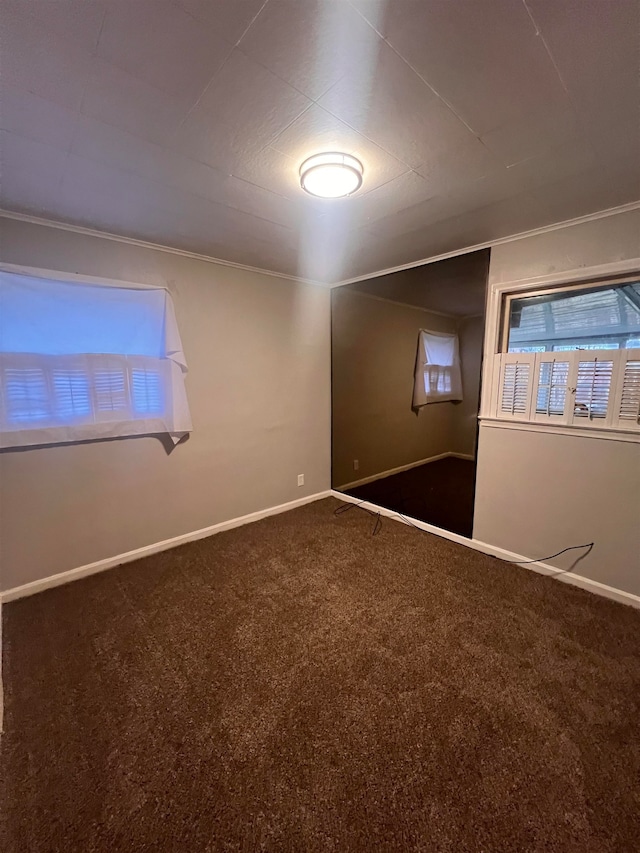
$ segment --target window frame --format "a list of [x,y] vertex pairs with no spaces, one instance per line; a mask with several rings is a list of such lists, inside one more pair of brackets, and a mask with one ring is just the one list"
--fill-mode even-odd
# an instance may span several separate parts
[[[560,285],[543,289],[534,289],[530,292],[522,292],[514,291],[505,293],[502,304],[502,325],[500,341],[500,352],[508,352],[511,306],[514,301],[530,297],[542,297],[559,293],[578,293],[584,290],[591,290],[595,288],[636,283],[640,277],[640,271],[635,275],[628,275],[612,278],[589,280],[585,280],[568,285]],[[626,337],[626,333],[622,334],[611,333],[610,337]],[[563,341],[559,339],[555,343],[559,345]],[[535,345],[539,342],[533,341],[530,345]],[[553,349],[546,352],[553,352]]]
[[[598,438],[640,443],[640,431],[620,427],[620,419],[615,413],[610,424],[551,423],[538,420],[501,417],[498,412],[500,361],[497,357],[505,353],[508,337],[511,300],[531,296],[541,296],[564,291],[592,289],[599,286],[637,282],[640,277],[640,257],[595,266],[511,281],[489,281],[488,290],[486,329],[483,356],[483,378],[479,422],[497,427],[539,432],[579,435]],[[618,400],[620,389],[614,383],[611,390],[611,399]],[[572,351],[546,352],[546,356],[563,357]],[[531,362],[538,353],[513,353],[522,357],[531,356]],[[588,356],[599,351],[595,350],[584,351],[576,350]],[[608,355],[626,350],[604,350]],[[535,402],[531,408],[535,411]]]

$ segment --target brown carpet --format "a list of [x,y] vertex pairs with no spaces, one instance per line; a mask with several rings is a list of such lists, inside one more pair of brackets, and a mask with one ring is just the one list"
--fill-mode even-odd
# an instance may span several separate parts
[[476,462],[450,456],[344,491],[355,497],[393,510],[403,515],[429,523],[443,529],[471,538],[473,523]]
[[6,853],[265,851],[445,851],[594,852],[637,851],[640,837],[640,612],[388,520],[373,538],[371,517],[357,509],[335,518],[336,500],[329,499],[5,606],[6,733],[2,740],[3,812],[1,848]]

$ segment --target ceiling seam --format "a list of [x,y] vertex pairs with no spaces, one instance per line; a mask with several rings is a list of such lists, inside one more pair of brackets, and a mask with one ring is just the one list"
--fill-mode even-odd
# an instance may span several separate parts
[[539,37],[551,62],[563,88],[569,97],[571,97],[570,91],[564,80],[557,63],[543,33],[536,20],[526,0],[522,0],[525,9],[535,29],[537,38]]
[[[293,227],[232,205],[220,202],[199,193],[183,189],[173,184],[167,183],[155,177],[151,177],[106,161],[75,152],[72,147],[76,137],[74,135],[67,150],[61,148],[66,154],[64,171],[60,178],[58,186],[61,191],[66,173],[66,165],[71,155],[95,164],[111,169],[124,175],[129,175],[162,188],[175,190],[195,198],[201,199],[212,205],[222,209],[227,208],[253,218],[282,228],[289,231],[294,231]],[[292,200],[287,197],[247,180],[195,159],[180,155],[217,173],[224,178],[232,177],[236,180],[246,183],[286,200]],[[112,128],[134,139],[142,141],[163,151],[174,151],[160,145],[141,138],[127,130],[96,119],[91,119],[97,123]],[[14,131],[6,131],[13,135],[25,139],[29,139]],[[76,128],[79,115],[76,118]]]
[[[183,193],[187,196],[203,200],[215,207],[232,210],[247,216],[293,232],[295,228],[247,211],[229,204],[225,204],[190,190],[184,190],[173,184],[169,184],[154,177],[146,176],[106,161],[97,159],[75,152],[70,148],[66,153],[66,163],[72,154],[81,160],[111,169],[123,175],[129,175],[133,177],[165,189],[173,190]],[[194,161],[211,169],[227,178],[232,176],[237,180],[244,180],[237,176],[231,175],[224,172],[200,161]],[[129,132],[103,122],[96,122],[107,127],[112,127],[136,139],[140,138]],[[28,138],[13,131],[7,131],[13,135],[24,139]],[[163,146],[149,142],[148,144],[166,150]],[[279,195],[270,190],[260,187],[264,191]],[[61,190],[63,183],[63,175],[59,185]]]
[[[307,98],[310,102],[303,110],[294,117],[281,129],[273,136],[269,140],[260,150],[261,153],[269,148],[271,148],[278,153],[291,159],[290,155],[287,154],[279,149],[274,147],[273,143],[300,118],[316,105],[312,100]],[[278,77],[278,79],[283,79]]]
[[[245,52],[240,45],[241,42],[269,2],[269,0],[264,0],[263,4],[242,33],[239,39],[233,44],[229,53],[220,66],[214,73],[205,86],[195,103],[191,106],[183,119],[178,125],[170,138],[172,140],[199,104],[216,77],[220,74],[233,55],[234,50],[237,50],[251,62],[261,67],[310,102],[303,110],[292,118],[290,122],[266,143],[259,151],[264,151],[282,133],[314,104],[314,100],[280,76],[269,69],[262,63]],[[194,20],[198,20],[187,12]]]
[[[307,94],[298,89],[289,82],[274,72],[267,68],[267,70],[306,98],[311,101],[310,105],[295,117],[267,143],[261,151],[273,146],[273,142],[279,138],[284,132],[313,106],[317,107],[347,127],[355,133],[362,137],[401,164],[405,166],[408,171],[416,171],[415,167],[405,161],[396,154],[390,151],[358,129],[354,127],[342,118],[334,113],[324,105],[318,102],[345,78],[346,74],[343,74],[339,79],[332,83],[319,95],[315,98],[312,98]],[[358,10],[353,7],[354,10],[376,34],[380,39],[386,43],[386,41],[370,23]],[[251,57],[239,48],[243,54],[253,61],[265,68],[266,68],[262,63]],[[274,149],[285,156],[289,156],[279,149]],[[265,6],[270,0],[265,0]],[[414,69],[409,66],[414,73]],[[405,62],[404,58],[400,57]]]
[[[596,160],[600,163],[600,157],[590,138],[582,119],[581,114],[575,102],[571,91],[564,79],[557,62],[541,28],[538,24],[526,0],[522,0],[525,9],[536,31],[536,36],[540,38],[546,52],[562,87],[568,98],[576,121],[582,132],[582,134]],[[606,169],[608,169],[608,165],[604,162],[600,164]]]
[[[406,171],[416,171],[414,167],[401,158],[396,155],[364,133],[356,128],[344,119],[334,113],[325,106],[315,102],[311,106],[315,106],[323,111],[361,137],[387,155],[395,160],[400,164],[406,167]],[[333,87],[332,85],[325,94],[329,92]]]
[[259,16],[260,16],[270,0],[264,0],[259,10],[253,17],[236,42],[234,47],[238,47],[243,38],[244,38]]
[[481,142],[480,135],[459,115],[453,106],[441,95],[437,91],[410,63],[393,45],[383,34],[379,32],[371,22],[350,2],[349,3],[366,23],[380,38],[400,59],[418,78],[449,110],[467,129],[471,133]]
[[105,10],[103,14],[102,20],[96,41],[94,47],[94,51],[96,55],[102,35],[108,12],[108,10],[105,6]]
[[[93,66],[88,71],[86,79],[84,81],[81,96],[79,100],[77,110],[74,110],[73,127],[69,140],[68,146],[63,150],[65,155],[64,162],[60,175],[56,185],[56,192],[61,195],[64,187],[68,168],[69,160],[72,154],[78,128],[86,95],[90,80],[93,75]],[[108,12],[106,7],[102,16],[99,30],[90,54],[93,61],[96,58],[99,44],[105,24]]]
[[200,103],[206,92],[214,80],[225,67],[234,51],[235,47],[232,45],[230,51],[208,81],[199,95],[196,100],[187,111],[183,119],[181,120],[168,138],[167,143],[167,148],[169,149],[170,144],[174,141],[177,134]]
[[240,44],[269,2],[269,0],[265,0],[257,14],[253,18],[241,36],[235,44],[235,46],[245,57],[259,65],[275,77],[284,83],[314,104],[334,85],[333,83],[317,97],[312,97],[276,72],[266,66],[263,62],[247,53]]
[[453,115],[457,120],[461,122],[468,131],[477,139],[481,141],[479,135],[458,113],[451,103],[434,88],[411,64],[387,39],[384,39],[385,42],[394,52],[418,78],[445,106]]
[[[452,104],[433,87],[411,64],[375,27],[349,0],[349,4],[364,21],[416,76],[472,135],[488,154],[493,155],[493,152],[485,144],[479,133],[474,130],[458,113]],[[416,168],[405,163],[409,168],[425,180],[429,180],[419,172]],[[386,152],[397,159],[396,155],[390,152]],[[377,144],[373,140],[369,140]],[[380,146],[383,150],[387,150]]]
[[[215,71],[204,87],[200,94],[187,112],[183,119],[174,130],[169,140],[173,140],[186,121],[201,101],[213,81],[224,68],[228,62],[237,46],[242,38],[266,5],[269,0],[264,0],[263,4],[240,37],[236,42],[232,43],[222,36],[221,38],[230,46],[229,52],[220,65]],[[200,24],[202,23],[179,3],[179,8],[190,18]]]

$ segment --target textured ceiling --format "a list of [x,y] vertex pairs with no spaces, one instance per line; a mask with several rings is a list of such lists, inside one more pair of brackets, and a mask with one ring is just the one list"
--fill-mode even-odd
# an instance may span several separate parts
[[347,289],[389,300],[461,318],[484,314],[490,253],[489,248],[456,256],[452,258],[404,270],[348,285]]
[[[0,204],[5,208],[160,243],[274,271],[335,282],[407,263],[639,199],[640,193],[639,6],[637,0],[321,0],[0,0],[2,36],[2,176]],[[364,188],[353,198],[325,202],[305,196],[298,186],[298,166],[305,157],[326,149],[341,149],[362,159],[365,170]]]

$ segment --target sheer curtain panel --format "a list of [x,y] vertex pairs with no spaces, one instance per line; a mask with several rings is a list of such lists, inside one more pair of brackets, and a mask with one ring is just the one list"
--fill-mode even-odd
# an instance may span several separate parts
[[419,334],[415,371],[413,401],[413,408],[416,410],[429,403],[452,401],[459,401],[463,399],[458,337],[456,334],[440,333],[421,330]]
[[184,381],[187,368],[170,294],[163,288],[142,285],[63,280],[0,270],[0,444],[4,448],[166,432],[176,442],[192,428]]

